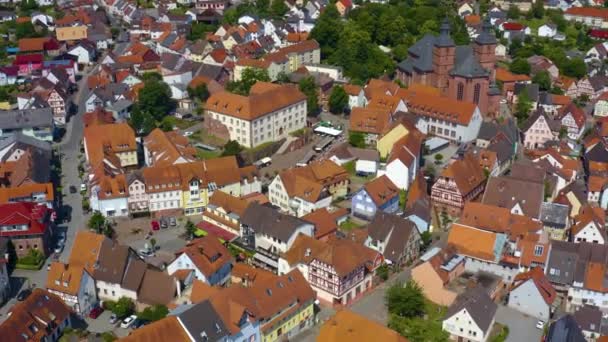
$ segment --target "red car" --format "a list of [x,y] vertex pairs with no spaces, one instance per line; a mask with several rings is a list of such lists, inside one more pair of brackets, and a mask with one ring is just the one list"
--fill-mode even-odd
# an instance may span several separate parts
[[98,305],[91,310],[89,314],[89,318],[94,319],[96,319],[100,314],[104,312],[104,309]]
[[160,230],[160,225],[158,221],[151,221],[151,226],[152,230],[156,231]]

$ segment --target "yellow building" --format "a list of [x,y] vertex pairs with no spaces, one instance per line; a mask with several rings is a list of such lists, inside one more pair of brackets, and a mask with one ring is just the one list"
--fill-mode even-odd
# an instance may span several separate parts
[[265,342],[273,342],[281,340],[284,336],[288,336],[295,329],[299,329],[301,324],[304,323],[304,325],[314,317],[314,306],[312,300],[309,304],[302,306],[293,312],[293,314],[282,319],[282,324],[266,325],[261,328],[262,340]]
[[56,36],[58,41],[70,41],[87,39],[88,35],[87,34],[87,26],[81,25],[77,26],[59,27],[55,28]]
[[391,151],[393,146],[396,142],[404,137],[408,134],[410,130],[402,123],[397,123],[383,136],[377,140],[377,149],[379,153],[381,158],[386,158]]

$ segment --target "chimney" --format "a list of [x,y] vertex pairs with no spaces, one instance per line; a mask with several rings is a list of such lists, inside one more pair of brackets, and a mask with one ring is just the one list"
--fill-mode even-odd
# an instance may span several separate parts
[[311,254],[311,250],[310,248],[306,248],[305,255],[307,257],[309,257]]

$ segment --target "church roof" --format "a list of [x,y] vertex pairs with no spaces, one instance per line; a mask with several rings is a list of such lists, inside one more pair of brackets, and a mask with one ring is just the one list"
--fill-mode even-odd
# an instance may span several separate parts
[[489,75],[489,72],[479,64],[479,62],[474,53],[472,46],[466,45],[464,46],[457,46],[455,52],[455,58],[454,67],[450,73],[452,75],[466,77],[480,77]]

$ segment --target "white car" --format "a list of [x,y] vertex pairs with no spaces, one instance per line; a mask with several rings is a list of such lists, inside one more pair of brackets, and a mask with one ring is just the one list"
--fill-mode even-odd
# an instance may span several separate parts
[[183,136],[186,137],[190,136],[194,134],[194,132],[190,131],[185,131],[184,133],[183,131]]
[[536,323],[536,328],[541,330],[544,329],[545,323],[544,321],[540,320]]
[[130,327],[133,323],[137,317],[136,315],[132,315],[124,319],[121,323],[120,327],[125,329]]

